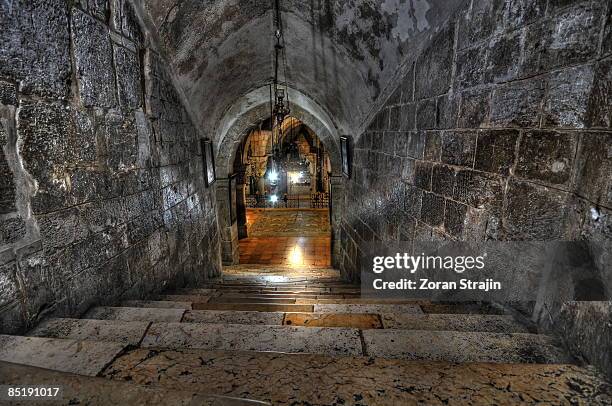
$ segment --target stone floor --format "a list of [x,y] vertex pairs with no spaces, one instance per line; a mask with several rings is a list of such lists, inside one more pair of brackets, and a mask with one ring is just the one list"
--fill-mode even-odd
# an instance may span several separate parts
[[[30,332],[28,337],[0,336],[0,372],[10,371],[11,378],[0,377],[0,382],[20,382],[13,367],[3,361],[47,369],[26,371],[31,380],[65,382],[71,397],[61,404],[121,404],[122,395],[130,404],[252,404],[296,405],[517,404],[612,404],[612,386],[593,369],[577,365],[556,339],[540,334],[501,310],[479,303],[433,303],[426,301],[361,298],[359,287],[342,282],[337,271],[321,268],[272,267],[263,265],[227,267],[223,277],[200,286],[167,292],[147,300],[127,301],[118,306],[93,308],[81,319],[48,319]],[[99,389],[89,389],[103,376]]]
[[329,211],[325,209],[247,209],[247,218],[248,238],[239,241],[240,262],[244,264],[261,264],[300,267],[329,267],[331,263],[331,239],[330,234]]

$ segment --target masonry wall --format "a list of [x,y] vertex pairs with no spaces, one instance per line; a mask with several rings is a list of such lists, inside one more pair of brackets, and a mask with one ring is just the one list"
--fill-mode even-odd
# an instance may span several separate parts
[[[404,74],[394,92],[355,143],[353,177],[347,184],[346,207],[342,230],[342,271],[349,279],[359,279],[361,247],[371,241],[484,240],[582,240],[594,284],[608,299],[612,293],[612,13],[609,1],[524,0],[520,1],[474,0],[432,37],[429,45],[404,67]],[[556,288],[573,289],[579,301],[578,290],[570,278],[542,288],[539,301],[517,306],[543,329],[557,332],[576,355],[612,374],[612,302],[590,302],[558,303]]]
[[77,316],[96,304],[112,304],[124,298],[139,298],[168,286],[200,281],[218,273],[220,264],[214,193],[204,187],[198,129],[194,127],[150,38],[144,34],[128,0],[18,0],[0,3],[0,221],[0,334],[22,331],[47,315]]

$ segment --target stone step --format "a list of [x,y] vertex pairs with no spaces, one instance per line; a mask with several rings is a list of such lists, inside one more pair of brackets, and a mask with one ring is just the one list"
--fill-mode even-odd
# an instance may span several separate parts
[[338,327],[362,329],[374,329],[383,328],[379,314],[362,314],[354,313],[350,314],[336,313],[286,313],[283,322],[284,325],[288,325],[306,327]]
[[122,306],[128,307],[151,308],[155,308],[162,309],[160,308],[171,309],[181,309],[185,310],[192,309],[192,301],[183,301],[149,300],[129,300],[121,303]]
[[362,347],[359,330],[342,328],[313,328],[285,326],[255,325],[170,323],[153,323],[142,341],[142,347],[174,349],[195,348],[214,350],[222,350],[297,353],[314,353],[330,355],[362,355]]
[[283,304],[257,303],[193,303],[193,310],[225,310],[248,311],[271,312],[313,312],[313,305]]
[[26,365],[89,376],[96,376],[118,355],[126,348],[125,344],[114,342],[91,341],[85,340],[64,339],[0,335],[0,361]]
[[385,330],[366,330],[362,332],[364,341],[365,351],[368,355],[377,358],[458,362],[520,363],[559,364],[572,363],[573,361],[565,352],[560,349],[552,338],[546,336],[533,334],[511,334],[480,332],[397,330],[383,329]]
[[192,310],[186,312],[183,318],[182,322],[189,323],[229,324],[243,324],[282,325],[285,314],[284,312],[269,312],[247,311],[234,311],[212,310]]
[[121,343],[127,345],[138,346],[151,322],[133,321],[128,322],[113,320],[81,319],[58,318],[45,321],[38,326],[28,334],[29,336],[55,338],[97,341],[108,341]]
[[245,296],[229,297],[225,295],[220,295],[222,296],[213,297],[206,303],[252,303],[285,304],[295,304],[296,300],[295,298],[272,298],[264,296]]
[[423,313],[419,305],[411,304],[314,304],[312,312],[317,313],[375,313],[379,314],[386,313],[413,314],[421,314]]
[[45,399],[42,403],[26,398],[21,401],[14,399],[9,403],[13,406],[29,406],[41,403],[45,405],[56,405],[73,404],[98,406],[113,405],[132,405],[139,406],[162,405],[192,405],[215,406],[230,406],[269,405],[269,403],[223,396],[201,394],[193,391],[138,385],[132,383],[115,381],[104,378],[86,376],[23,365],[0,362],[0,385],[9,385],[15,387],[32,386],[61,388],[61,400]]
[[383,327],[387,329],[426,330],[451,331],[476,332],[511,333],[529,333],[528,329],[516,321],[512,316],[506,315],[453,314],[426,314],[422,315],[402,314],[394,313],[396,314],[383,313],[381,316]]
[[336,294],[304,293],[289,292],[287,293],[282,292],[268,293],[239,292],[232,292],[218,291],[218,296],[235,298],[252,297],[260,298],[283,299],[342,299],[354,297],[355,298],[359,298],[360,296],[355,294],[345,295]]
[[189,303],[195,303],[193,302],[201,303],[205,303],[209,301],[214,294],[203,295],[193,294],[165,294],[163,295],[159,295],[154,298],[158,301],[180,302]]
[[377,359],[366,357],[332,357],[314,354],[290,354],[192,350],[170,351],[153,351],[149,349],[137,349],[120,356],[103,374],[106,378],[169,388],[175,390],[195,390],[205,393],[216,393],[231,396],[245,396],[268,401],[273,404],[344,405],[395,405],[484,404],[511,405],[539,403],[550,404],[568,404],[570,398],[573,403],[586,405],[609,404],[612,400],[612,386],[591,370],[572,365],[454,363]]
[[82,318],[91,319],[128,321],[163,322],[180,322],[185,312],[185,309],[151,308],[119,307],[95,307],[86,313]]

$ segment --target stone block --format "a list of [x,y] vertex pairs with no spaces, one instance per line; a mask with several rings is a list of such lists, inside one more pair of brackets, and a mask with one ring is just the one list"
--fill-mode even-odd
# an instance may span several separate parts
[[424,159],[430,161],[439,162],[441,158],[441,132],[435,131],[427,131],[425,134]]
[[577,2],[571,7],[563,9],[557,14],[540,24],[533,24],[528,27],[525,40],[525,56],[523,75],[531,75],[548,71],[560,67],[588,61],[597,57],[600,29],[603,16],[604,2]]
[[498,36],[492,37],[488,44],[489,51],[485,76],[485,83],[495,83],[504,82],[516,79],[521,73],[520,67],[523,33],[524,31],[520,30]]
[[13,105],[13,106],[17,104],[16,87],[14,84],[2,81],[0,81],[0,104],[5,105]]
[[402,90],[402,103],[406,104],[414,101],[414,83],[415,65],[411,64],[409,70],[404,76],[400,85]]
[[562,240],[567,238],[565,224],[566,210],[569,194],[559,190],[524,182],[511,178],[508,185],[504,224],[507,240],[528,240],[541,241]]
[[390,124],[389,129],[392,131],[399,131],[400,129],[402,116],[401,118],[401,107],[399,106],[394,106],[389,108],[390,120]]
[[400,107],[400,131],[408,131],[416,129],[416,106],[413,102]]
[[460,97],[458,93],[448,93],[437,98],[437,112],[436,127],[440,129],[452,129],[457,127],[457,120],[459,111]]
[[460,203],[455,202],[451,200],[447,200],[444,218],[444,227],[446,231],[451,235],[457,237],[461,237],[465,228],[466,218],[468,207]]
[[572,175],[572,170],[577,147],[577,136],[573,133],[562,133],[551,131],[534,130],[524,133],[520,142],[515,172],[516,176],[539,181],[560,186],[569,187]]
[[21,92],[25,94],[31,94],[64,99],[68,97],[69,88],[68,84],[71,72],[69,51],[70,47],[68,14],[65,0],[29,0],[16,2],[1,2],[0,7],[0,45],[0,62],[0,76],[7,77],[21,82]]
[[550,75],[548,79],[548,89],[544,103],[543,124],[546,127],[579,128],[585,128],[588,124],[588,115],[589,99],[593,87],[594,79],[594,73],[593,66],[585,65],[564,70]]
[[454,169],[448,166],[444,165],[434,165],[432,172],[432,192],[442,195],[446,197],[452,197],[453,195],[455,173]]
[[486,39],[498,30],[502,29],[502,24],[504,13],[504,8],[505,2],[501,1],[475,0],[469,10],[459,17],[458,44],[458,49],[463,49],[473,44]]
[[579,195],[584,197],[596,204],[608,207],[612,207],[612,133],[582,133],[580,145],[576,160],[576,175],[575,179],[576,191]]
[[535,21],[545,16],[547,5],[547,0],[514,0],[504,2],[504,28],[509,31],[522,27]]
[[454,41],[454,24],[446,24],[434,37],[431,43],[422,53],[418,58],[415,67],[415,99],[419,100],[436,96],[447,93],[450,84],[452,69]]
[[[0,245],[2,246],[16,243],[23,239],[26,235],[26,225],[24,220],[21,216],[17,216],[12,218],[0,219]],[[0,201],[0,211],[2,208],[2,204]]]
[[424,193],[422,200],[422,206],[420,219],[425,223],[433,227],[442,225],[444,221],[445,201],[443,197],[436,195],[432,193]]
[[544,80],[538,78],[515,82],[501,86],[494,91],[491,104],[491,109],[490,122],[492,127],[537,127],[540,122],[540,117],[545,91],[545,84]]
[[459,128],[478,128],[484,126],[488,121],[490,109],[491,92],[488,88],[483,90],[469,91],[463,92],[461,96],[461,106],[459,112],[457,126]]
[[87,8],[91,14],[102,20],[103,22],[107,22],[109,17],[109,0],[81,0],[82,3],[85,2],[87,3]]
[[401,157],[406,157],[407,155],[408,144],[410,140],[411,136],[411,132],[398,132],[395,141],[395,155]]
[[423,158],[425,142],[425,135],[426,135],[425,131],[419,131],[415,132],[410,132],[409,135],[407,145],[407,156],[417,159],[421,159]]
[[602,55],[605,56],[612,55],[612,8],[608,6],[608,11],[606,21],[605,29],[602,44]]
[[416,218],[420,218],[422,203],[423,190],[411,185],[406,185],[403,189],[403,210],[409,217]]
[[493,213],[497,212],[501,209],[503,197],[504,184],[500,178],[490,174],[468,170],[461,170],[456,173],[454,191],[453,196],[455,200],[476,208],[484,208],[488,209]]
[[587,124],[589,127],[612,128],[612,58],[608,58],[597,63],[595,73],[593,86],[588,103],[587,116]]
[[416,123],[417,129],[434,129],[436,126],[436,118],[437,114],[436,107],[436,99],[429,99],[418,102],[417,106],[416,117]]
[[114,30],[138,44],[142,42],[143,37],[139,27],[135,12],[132,6],[131,1],[127,0],[110,0],[112,5],[111,10],[112,10],[111,17],[111,26]]
[[454,88],[458,91],[474,87],[475,86],[484,84],[487,64],[488,52],[487,47],[476,46],[457,53],[456,64],[455,83]]
[[142,97],[141,80],[139,59],[138,55],[122,47],[114,45],[114,57],[119,103],[122,108],[132,110],[141,107],[142,103]]
[[427,162],[419,161],[415,161],[415,166],[414,183],[417,187],[427,191],[431,191],[432,166],[432,164]]
[[68,148],[68,136],[74,132],[71,110],[59,104],[51,104],[43,102],[23,102],[20,107],[17,121],[18,125],[17,130],[20,141],[19,152],[23,159],[25,170],[36,180],[38,187],[36,193],[32,198],[32,207],[35,213],[48,212],[64,207],[66,200],[67,185],[65,168]]
[[502,175],[507,175],[514,164],[515,158],[515,152],[519,135],[519,130],[485,130],[478,133],[477,145],[474,169],[487,172],[498,173]]
[[395,153],[395,146],[396,132],[386,131],[384,134],[383,138],[383,142],[382,151],[387,154],[391,155]]
[[470,132],[446,131],[442,133],[441,140],[441,161],[447,164],[468,167],[473,167],[476,147],[476,132]]
[[72,38],[74,46],[74,56],[78,86],[81,103],[85,106],[112,107],[116,105],[115,84],[115,78],[113,74],[113,53],[108,28],[98,21],[79,10],[74,8],[72,15]]

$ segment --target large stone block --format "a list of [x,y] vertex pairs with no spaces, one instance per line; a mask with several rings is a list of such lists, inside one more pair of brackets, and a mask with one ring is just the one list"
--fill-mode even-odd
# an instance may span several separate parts
[[569,187],[571,180],[577,146],[577,136],[573,133],[562,133],[551,131],[543,131],[537,130],[524,133],[520,142],[515,172],[516,176],[559,186]]
[[460,100],[460,95],[457,93],[448,93],[437,98],[437,112],[436,127],[440,129],[451,129],[456,128],[459,110]]
[[13,106],[17,104],[16,87],[14,84],[5,82],[0,80],[0,104],[7,105],[13,105]]
[[132,110],[141,107],[142,103],[142,96],[140,67],[138,55],[127,49],[114,44],[114,57],[116,76],[118,91],[119,103],[122,108]]
[[427,131],[425,135],[424,159],[430,161],[439,162],[441,159],[441,151],[442,147],[441,136],[441,132],[435,131]]
[[[26,226],[25,222],[21,216],[17,216],[4,219],[0,219],[0,246],[8,244],[13,244],[23,240],[26,235]],[[0,211],[2,204],[0,201]]]
[[608,6],[608,12],[607,16],[605,29],[602,44],[602,54],[605,56],[612,55],[612,8]]
[[498,174],[507,175],[514,164],[515,158],[515,152],[519,135],[519,130],[484,130],[478,133],[477,145],[474,169],[487,172],[500,173]]
[[[523,31],[515,31],[508,34],[493,37],[488,44],[489,51],[485,76],[485,83],[495,83],[504,82],[516,79],[521,72],[521,56]],[[506,2],[510,4],[515,2]]]
[[587,122],[589,127],[612,128],[612,58],[608,58],[599,62],[596,66],[593,87],[588,103],[587,116]]
[[400,107],[400,131],[408,131],[416,129],[416,106],[413,102]]
[[468,207],[460,203],[455,202],[451,200],[447,200],[444,218],[444,227],[447,232],[452,235],[456,237],[461,237],[463,233],[465,226]]
[[116,106],[115,81],[113,70],[113,52],[108,28],[100,22],[77,9],[73,9],[72,16],[72,38],[74,46],[74,56],[79,93],[81,102],[84,106],[111,107]]
[[4,2],[0,4],[0,50],[0,76],[4,76],[21,82],[21,91],[26,94],[32,94],[60,98],[67,98],[69,90],[68,84],[71,72],[69,51],[70,47],[68,15],[65,0],[20,0],[18,1]]
[[436,108],[436,99],[429,99],[418,102],[417,106],[416,117],[416,121],[417,129],[421,130],[424,129],[434,129],[436,126],[436,117],[437,113]]
[[612,207],[612,134],[606,133],[584,133],[582,136],[576,160],[576,180],[575,178],[576,191],[579,195],[584,197],[597,204],[608,207]]
[[487,48],[482,46],[476,46],[457,53],[456,64],[455,83],[454,88],[458,91],[484,84],[487,64],[488,52]]
[[459,18],[458,45],[458,49],[463,49],[475,43],[486,39],[498,30],[502,29],[502,24],[504,13],[504,1],[474,0],[470,9]]
[[525,42],[525,57],[523,75],[531,75],[551,70],[560,67],[587,61],[593,59],[597,56],[601,23],[605,2],[586,2],[577,2],[571,7],[562,9],[560,13],[543,22],[530,25],[527,31]]
[[415,65],[411,64],[409,70],[404,76],[400,85],[402,90],[402,103],[409,103],[414,101],[414,83]]
[[456,173],[453,196],[455,200],[476,208],[483,208],[487,209],[492,213],[496,213],[500,211],[502,206],[504,185],[502,179],[497,176],[485,173],[469,170],[461,170]]
[[432,168],[432,164],[427,162],[419,161],[415,161],[415,167],[414,182],[415,186],[424,190],[430,191],[431,189]]
[[441,140],[441,161],[448,164],[473,168],[476,146],[476,132],[470,132],[446,131],[442,133]]
[[530,240],[539,241],[562,240],[566,238],[565,218],[569,194],[558,190],[536,185],[532,183],[519,181],[511,177],[508,188],[504,222],[507,240]]
[[541,79],[530,79],[528,80],[520,81],[501,86],[494,91],[491,104],[491,111],[490,120],[491,126],[498,127],[536,127],[540,124],[541,107],[545,92],[545,82]]
[[487,89],[481,89],[479,90],[463,92],[461,96],[461,106],[459,112],[457,126],[459,128],[478,128],[483,126],[488,122],[490,111],[491,90]]
[[111,0],[111,26],[114,30],[138,44],[142,42],[142,35],[135,12],[132,6],[131,1],[127,0]]
[[6,157],[2,148],[4,146],[0,142],[0,214],[10,213],[16,210],[15,202],[16,192],[14,178]]
[[450,86],[453,59],[454,37],[454,24],[447,24],[441,31],[436,34],[431,43],[418,58],[415,67],[415,99],[418,100],[432,97],[447,93]]
[[407,146],[407,156],[417,159],[423,159],[424,150],[426,133],[425,131],[419,131],[415,132],[410,132],[409,134]]
[[545,15],[547,7],[547,0],[513,0],[504,2],[504,28],[509,31],[522,27],[535,21],[541,18]]
[[453,197],[453,193],[455,177],[455,170],[449,166],[443,165],[434,165],[432,173],[432,192],[442,195],[446,197]]
[[442,197],[432,193],[423,193],[421,215],[420,219],[425,223],[433,227],[439,226],[443,224],[444,220],[445,203],[445,199]]
[[543,126],[548,127],[577,128],[585,128],[588,124],[588,111],[590,95],[593,87],[594,77],[593,67],[588,65],[563,70],[550,75],[548,79],[548,89],[544,105],[544,119]]
[[63,207],[66,203],[66,192],[68,188],[66,173],[66,166],[68,150],[68,139],[74,131],[71,110],[62,105],[42,102],[22,102],[19,110],[17,131],[19,139],[19,152],[23,160],[25,169],[36,181],[38,186],[35,194],[32,199],[32,207],[35,213],[47,212],[56,210]]

